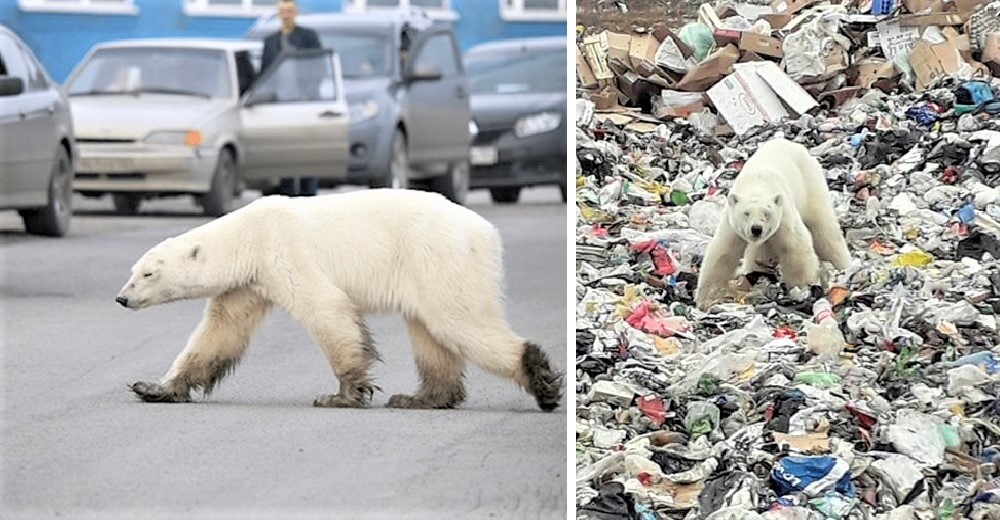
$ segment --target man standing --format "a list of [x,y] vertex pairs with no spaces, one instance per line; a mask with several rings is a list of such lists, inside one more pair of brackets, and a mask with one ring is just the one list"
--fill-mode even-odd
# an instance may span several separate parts
[[[277,5],[281,26],[279,30],[265,39],[262,58],[261,73],[265,73],[278,59],[283,53],[296,49],[317,49],[322,47],[317,33],[313,30],[296,25],[297,6],[294,0],[279,0]],[[292,196],[300,195],[305,196],[315,196],[318,190],[318,177],[288,177],[281,179],[279,190],[280,194]]]

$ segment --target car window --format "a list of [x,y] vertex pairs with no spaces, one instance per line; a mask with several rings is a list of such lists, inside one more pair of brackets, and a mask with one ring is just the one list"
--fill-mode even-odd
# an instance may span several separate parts
[[20,77],[24,81],[26,90],[29,82],[28,67],[23,52],[17,42],[5,34],[0,33],[0,56],[3,60],[7,75]]
[[391,44],[387,34],[356,34],[341,32],[320,34],[322,47],[336,51],[341,58],[342,73],[344,78],[385,77],[392,74]]
[[250,88],[256,75],[255,68],[250,55],[249,51],[237,51],[234,56],[236,64],[239,92],[241,96]]
[[30,51],[22,46],[22,53],[24,57],[28,76],[25,88],[32,91],[41,91],[49,88],[49,83],[45,75],[41,66]]
[[128,93],[162,93],[208,97],[230,97],[232,92],[230,74],[225,54],[223,50],[187,48],[135,48],[99,48],[83,65],[67,86],[68,95]]
[[260,97],[280,102],[334,101],[337,97],[334,69],[330,51],[319,51],[307,50],[285,55],[265,72],[252,88]]
[[565,50],[550,50],[528,53],[518,50],[514,52],[484,52],[468,57],[466,61],[466,73],[469,79],[470,91],[474,93],[489,94],[515,94],[527,92],[548,93],[565,92],[566,77],[565,68]]
[[429,38],[421,48],[414,64],[415,69],[430,66],[435,66],[440,67],[443,76],[447,77],[456,75],[459,71],[457,54],[451,39],[447,34],[439,34]]

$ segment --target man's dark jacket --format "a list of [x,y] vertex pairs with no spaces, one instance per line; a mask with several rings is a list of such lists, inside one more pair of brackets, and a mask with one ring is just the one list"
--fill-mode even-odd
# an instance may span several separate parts
[[[310,29],[298,26],[295,26],[289,36],[289,41],[295,48],[300,49],[321,48],[321,44],[318,36],[316,32]],[[281,52],[281,33],[280,30],[265,38],[262,59],[261,72],[266,71],[278,57]]]

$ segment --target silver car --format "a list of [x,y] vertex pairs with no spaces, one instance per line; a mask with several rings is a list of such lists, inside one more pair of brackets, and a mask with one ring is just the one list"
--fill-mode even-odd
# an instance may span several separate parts
[[72,214],[71,206],[74,150],[73,127],[68,104],[58,87],[50,78],[31,52],[15,34],[4,26],[0,26],[0,209],[18,209],[28,233],[52,236],[64,236],[68,231]]
[[260,51],[258,42],[201,39],[154,39],[112,42],[94,46],[66,81],[80,150],[74,189],[87,197],[111,194],[116,210],[124,214],[136,213],[143,199],[168,196],[194,195],[209,215],[217,216],[230,211],[245,186],[267,190],[282,177],[303,176],[338,179],[346,178],[348,109],[337,55],[332,50],[304,50],[283,55],[269,70],[257,78],[252,57]]

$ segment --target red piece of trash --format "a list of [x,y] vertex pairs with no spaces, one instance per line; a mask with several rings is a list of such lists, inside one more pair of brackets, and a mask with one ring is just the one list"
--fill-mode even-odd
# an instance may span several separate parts
[[637,398],[637,404],[639,409],[655,426],[659,427],[664,423],[666,414],[663,401],[660,397],[653,395]]

